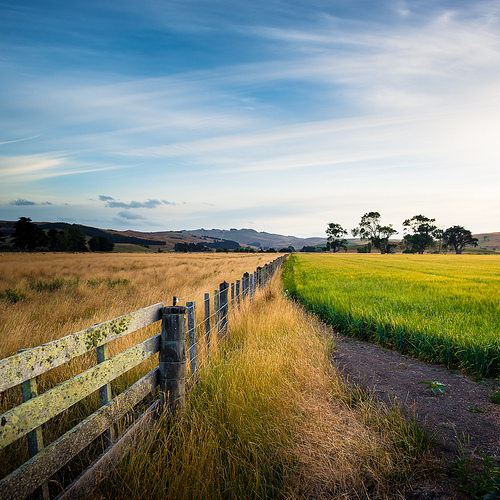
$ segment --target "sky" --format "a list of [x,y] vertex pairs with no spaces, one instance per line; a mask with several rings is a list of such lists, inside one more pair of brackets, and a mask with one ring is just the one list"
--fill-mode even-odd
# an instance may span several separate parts
[[460,224],[474,233],[500,231],[500,2],[488,0],[251,0],[88,0],[0,1],[0,220],[29,217],[34,221],[62,221],[120,230],[156,231],[204,228],[244,228],[303,237],[324,236],[329,221],[352,230],[366,212],[379,211],[383,225],[393,224],[402,238],[402,221],[420,213],[435,220],[440,229]]

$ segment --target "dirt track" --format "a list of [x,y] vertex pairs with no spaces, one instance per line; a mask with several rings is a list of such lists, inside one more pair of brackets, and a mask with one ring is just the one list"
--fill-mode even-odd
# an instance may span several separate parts
[[[491,403],[489,397],[492,390],[500,388],[500,380],[485,380],[478,382],[473,379],[451,371],[442,366],[432,365],[372,344],[336,335],[337,350],[332,354],[332,360],[345,376],[358,383],[373,389],[378,397],[387,402],[394,402],[404,403],[410,410],[415,409],[419,421],[436,434],[437,441],[436,456],[445,461],[452,459],[458,452],[457,437],[464,443],[468,443],[469,450],[479,452],[500,460],[500,405]],[[444,393],[436,396],[420,381],[437,381],[444,384]]]

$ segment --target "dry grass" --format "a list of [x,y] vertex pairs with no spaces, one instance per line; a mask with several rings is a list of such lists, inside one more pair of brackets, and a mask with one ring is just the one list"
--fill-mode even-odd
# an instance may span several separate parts
[[[0,257],[0,305],[0,359],[14,354],[20,349],[30,348],[79,331],[96,324],[160,302],[170,305],[175,294],[179,298],[208,287],[212,291],[222,280],[241,279],[243,272],[250,272],[276,258],[276,254],[247,255],[239,254],[51,254],[8,254]],[[98,394],[92,394],[44,426],[44,441],[51,442],[99,408]],[[41,393],[95,365],[96,361],[95,353],[91,352],[42,375],[38,380],[38,389]],[[0,452],[0,478],[4,476],[28,459],[25,441],[21,440]],[[110,356],[118,353],[159,332],[160,326],[156,324],[128,335],[109,344]],[[115,394],[123,390],[157,365],[157,355],[111,383]],[[0,414],[22,403],[20,386],[0,394]],[[202,294],[191,295],[187,300],[201,300]],[[89,462],[84,453],[82,464]]]

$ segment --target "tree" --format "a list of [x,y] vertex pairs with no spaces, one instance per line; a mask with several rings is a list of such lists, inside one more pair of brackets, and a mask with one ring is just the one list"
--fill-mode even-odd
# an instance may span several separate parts
[[88,243],[89,249],[93,252],[112,252],[114,248],[114,244],[110,240],[103,236],[95,235],[90,239]]
[[342,228],[340,224],[333,223],[329,223],[326,230],[327,238],[327,249],[337,252],[342,248],[347,252],[347,247],[348,241],[344,238],[348,233],[348,231]]
[[367,240],[371,242],[373,247],[379,250],[382,254],[391,252],[391,249],[396,245],[392,244],[389,244],[389,238],[398,232],[393,228],[392,224],[385,226],[380,225],[381,214],[377,212],[370,212],[363,215],[359,224],[357,227],[351,230],[352,235],[356,237],[359,236],[363,240]]
[[55,250],[61,252],[87,252],[88,250],[85,235],[82,229],[74,224],[70,226],[65,226],[63,231],[58,232],[56,236],[56,246]]
[[461,254],[464,247],[468,245],[474,246],[474,247],[478,246],[478,239],[473,237],[471,231],[465,229],[461,226],[454,226],[449,228],[444,231],[443,241],[446,245],[453,246],[455,250],[456,254]]
[[444,230],[442,229],[436,229],[434,232],[434,236],[438,243],[438,253],[441,253],[441,249],[443,244],[444,234]]
[[48,245],[48,237],[44,231],[36,226],[36,224],[32,223],[30,218],[25,217],[21,217],[14,225],[15,232],[13,234],[13,245],[21,251],[26,250],[31,252],[38,247],[44,247]]
[[406,234],[403,239],[405,245],[407,249],[414,253],[423,254],[425,250],[435,244],[435,234],[438,228],[434,225],[435,219],[430,219],[422,215],[415,215],[410,219],[406,219],[403,223],[404,230]]

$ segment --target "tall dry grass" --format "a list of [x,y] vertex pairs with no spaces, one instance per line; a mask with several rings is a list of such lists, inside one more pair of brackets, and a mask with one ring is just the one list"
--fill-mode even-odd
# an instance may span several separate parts
[[[8,254],[0,257],[0,359],[14,354],[20,349],[30,348],[76,332],[102,322],[159,302],[170,305],[174,295],[185,300],[202,300],[203,293],[191,294],[196,291],[213,290],[223,280],[241,279],[243,272],[250,272],[276,258],[276,254],[146,254]],[[99,407],[98,394],[94,393],[43,426],[45,443],[52,442]],[[95,365],[97,356],[91,352],[38,377],[38,389],[41,393]],[[22,439],[0,452],[0,477],[3,477],[28,459],[26,441]],[[109,344],[110,356],[116,354],[159,332],[161,326],[157,324],[128,335]],[[113,394],[119,393],[157,365],[157,355],[112,382]],[[0,394],[0,414],[22,402],[20,386]],[[79,464],[69,467],[77,471],[87,465],[95,449],[80,455]],[[63,472],[62,483],[73,474],[69,472]],[[120,425],[125,425],[126,419]]]
[[429,456],[430,438],[411,422],[407,422],[399,409],[382,407],[366,392],[341,381],[328,359],[333,346],[330,334],[324,326],[285,297],[278,276],[269,287],[258,294],[253,302],[231,317],[227,341],[219,346],[201,372],[198,384],[190,392],[186,411],[175,420],[164,414],[152,431],[100,487],[92,498],[127,498],[226,499],[309,498],[362,499],[403,498],[402,491],[420,478],[431,464]]

